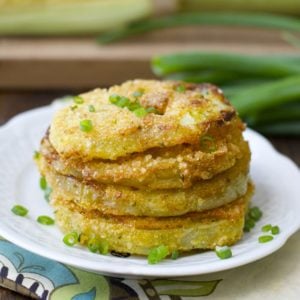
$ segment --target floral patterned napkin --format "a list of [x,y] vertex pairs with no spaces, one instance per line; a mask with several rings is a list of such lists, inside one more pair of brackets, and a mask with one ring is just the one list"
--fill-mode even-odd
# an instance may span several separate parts
[[57,300],[68,299],[77,300],[120,299],[147,299],[151,300],[162,299],[181,300],[196,299],[203,297],[210,299],[230,299],[257,300],[266,299],[279,300],[286,299],[293,300],[299,299],[300,289],[300,232],[297,232],[287,243],[283,248],[268,257],[248,265],[222,272],[194,277],[171,279],[130,279],[109,277],[81,270],[50,260],[29,252],[5,240],[0,238],[0,285],[4,287],[33,298]]

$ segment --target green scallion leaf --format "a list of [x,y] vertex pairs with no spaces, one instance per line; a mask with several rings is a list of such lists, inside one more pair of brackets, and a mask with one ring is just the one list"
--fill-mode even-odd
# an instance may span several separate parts
[[173,251],[172,251],[171,255],[171,259],[176,260],[179,256],[179,251],[175,250]]
[[73,232],[66,234],[63,239],[63,242],[68,246],[73,246],[78,243],[79,239],[79,236],[77,232]]
[[251,218],[246,217],[244,226],[244,230],[245,232],[249,232],[251,229],[255,227],[255,221]]
[[106,240],[102,239],[100,240],[99,253],[103,255],[104,255],[108,254],[109,250],[109,244]]
[[113,94],[109,96],[109,100],[112,104],[116,104],[120,99],[121,97],[120,96],[116,94]]
[[163,260],[169,253],[168,247],[167,247],[163,245],[156,247],[157,248],[153,248],[149,251],[148,258],[148,263],[151,264],[156,264]]
[[271,230],[272,235],[276,235],[280,233],[280,229],[279,226],[275,225],[277,226],[273,226]]
[[121,96],[118,101],[119,102],[115,103],[115,105],[122,108],[127,107],[131,104],[129,103],[131,103],[129,98],[122,96]]
[[39,216],[37,219],[37,222],[44,225],[53,225],[55,222],[52,218],[48,216],[42,215],[43,216]]
[[39,151],[34,151],[33,159],[34,158],[36,160],[38,160],[39,159],[41,155]]
[[261,210],[257,207],[253,207],[251,208],[250,208],[249,212],[249,216],[256,221],[260,220],[260,218],[261,218],[263,214]]
[[89,132],[93,129],[93,125],[91,120],[86,119],[81,121],[80,122],[80,127],[81,131],[85,132]]
[[215,248],[215,252],[220,259],[227,259],[231,257],[232,257],[232,253],[231,249],[227,246],[221,246],[223,247],[218,246]]
[[39,183],[40,187],[42,190],[46,190],[47,188],[47,182],[44,176],[42,178],[41,176]]
[[273,240],[273,236],[269,235],[262,235],[264,236],[260,236],[258,239],[259,243],[266,243]]
[[75,110],[79,107],[77,105],[73,105],[69,108],[73,111]]
[[133,112],[135,110],[141,108],[141,106],[139,102],[132,102],[127,106],[128,110],[129,110]]
[[140,118],[146,116],[148,114],[145,108],[143,107],[141,107],[133,111],[133,112],[136,116]]
[[266,224],[268,225],[265,225],[261,228],[262,232],[268,232],[272,230],[272,225],[270,224]]
[[89,105],[88,108],[89,112],[96,112],[96,110],[94,106],[95,105]]
[[98,252],[100,249],[100,241],[98,239],[94,238],[93,238],[89,240],[87,246],[90,251],[94,253]]
[[186,91],[186,87],[185,86],[181,84],[181,85],[176,86],[175,89],[176,91],[180,93],[184,93]]
[[23,217],[27,215],[28,213],[28,209],[23,206],[19,205],[15,205],[11,210],[15,215],[21,216]]
[[84,103],[84,99],[82,97],[78,96],[73,96],[73,99],[74,103],[79,104],[83,104]]

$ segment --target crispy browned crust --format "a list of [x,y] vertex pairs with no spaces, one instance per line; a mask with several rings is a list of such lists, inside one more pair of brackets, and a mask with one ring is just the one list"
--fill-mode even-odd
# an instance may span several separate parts
[[231,168],[215,176],[209,180],[201,180],[194,183],[193,186],[187,189],[173,189],[157,190],[134,188],[113,184],[104,184],[93,181],[80,180],[71,176],[65,176],[58,173],[47,162],[42,155],[39,161],[39,166],[41,173],[46,177],[48,184],[52,187],[54,196],[70,201],[74,201],[80,206],[86,209],[97,209],[104,213],[110,214],[121,215],[154,216],[170,216],[181,215],[191,211],[201,211],[217,207],[233,201],[244,194],[247,189],[247,187],[250,155],[249,151],[244,153],[243,158],[238,160],[236,164]]
[[[190,85],[183,82],[144,80],[133,80],[118,86],[114,86],[107,90],[97,90],[81,95],[86,102],[73,111],[68,107],[57,112],[51,125],[50,134],[50,141],[58,153],[64,158],[76,158],[86,161],[98,158],[114,160],[138,152],[143,152],[149,149],[160,147],[170,147],[182,144],[197,144],[200,137],[206,134],[210,128],[223,126],[235,119],[235,111],[218,88],[211,85]],[[156,107],[161,114],[151,113],[142,118],[137,117],[129,110],[115,106],[109,102],[109,95],[116,94],[132,98],[132,93],[141,88],[144,92],[139,101],[146,107]],[[79,122],[84,119],[90,119],[93,124],[93,130],[88,133],[80,131]],[[175,89],[178,84],[186,86],[186,92],[179,92]],[[96,107],[96,113],[89,113],[87,107],[90,103]]]
[[213,249],[217,246],[230,245],[235,243],[241,238],[243,233],[244,219],[250,198],[253,192],[253,188],[249,184],[249,189],[246,195],[230,204],[219,208],[200,213],[193,213],[178,217],[163,218],[118,216],[104,215],[97,211],[87,212],[72,203],[57,199],[54,206],[56,210],[56,220],[59,227],[66,233],[76,231],[81,235],[80,243],[87,244],[90,238],[96,238],[105,239],[109,244],[110,249],[121,252],[127,252],[135,254],[147,255],[150,249],[157,246],[164,245],[168,247],[170,254],[173,250],[188,251],[195,249]]
[[151,149],[143,153],[136,153],[114,161],[99,159],[87,162],[76,159],[65,159],[60,156],[51,144],[47,135],[42,141],[41,148],[41,152],[49,164],[59,173],[72,176],[84,180],[93,180],[100,183],[117,184],[139,188],[156,189],[162,189],[187,188],[191,187],[194,182],[203,179],[208,179],[219,173],[231,168],[245,153],[249,152],[248,144],[244,140],[242,135],[243,125],[239,119],[236,119],[231,122],[223,126],[212,128],[208,131],[208,136],[214,139],[214,148],[212,152],[207,144],[199,142],[195,145],[181,145],[165,148],[157,148]]

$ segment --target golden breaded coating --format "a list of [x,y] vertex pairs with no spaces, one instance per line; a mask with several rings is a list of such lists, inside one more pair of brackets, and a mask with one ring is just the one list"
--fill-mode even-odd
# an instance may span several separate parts
[[198,211],[202,211],[218,207],[233,201],[246,193],[247,189],[250,155],[249,150],[233,167],[209,180],[204,180],[196,182],[191,188],[183,189],[152,190],[132,188],[124,186],[107,184],[101,184],[93,182],[81,181],[73,177],[60,175],[49,165],[42,156],[39,161],[40,170],[53,190],[53,198],[61,198],[69,201],[73,201],[81,207],[88,210],[97,209],[104,213],[118,215],[155,216],[173,216],[182,215],[188,212]]
[[[84,102],[75,109],[69,106],[57,112],[51,125],[49,138],[51,143],[62,158],[80,159],[85,162],[95,159],[105,159],[114,160],[132,153],[141,152],[154,148],[170,147],[182,144],[198,144],[201,137],[206,134],[209,128],[219,127],[231,121],[235,115],[234,109],[215,86],[204,84],[199,85],[168,81],[163,82],[152,80],[136,80],[126,82],[119,86],[114,86],[109,89],[98,89],[82,95]],[[132,104],[136,99],[135,92],[140,91],[139,102],[144,108],[150,108],[154,110],[141,118],[125,107],[120,107],[110,102],[109,97],[115,95],[128,97]],[[92,128],[89,132],[80,130],[80,122],[88,120]],[[88,108],[92,104],[96,111],[90,112]]]
[[132,154],[126,157],[113,161],[97,159],[87,162],[83,162],[79,160],[65,159],[61,158],[50,143],[47,135],[43,140],[41,146],[41,153],[52,167],[59,173],[65,175],[69,175],[81,179],[110,184],[114,183],[139,188],[155,189],[184,188],[189,188],[196,180],[212,178],[215,175],[230,168],[235,164],[236,160],[241,158],[245,152],[249,152],[249,145],[243,140],[242,131],[244,127],[240,120],[236,118],[235,120],[217,129],[209,129],[209,137],[213,139],[213,147],[200,142],[196,145],[182,145],[166,148],[157,148],[149,150],[143,153]]
[[86,211],[75,204],[71,202],[65,202],[60,199],[56,199],[52,202],[56,211],[56,222],[63,232],[67,233],[75,231],[81,235],[81,241],[84,245],[89,239],[94,238],[105,239],[109,244],[110,250],[135,254],[147,255],[150,249],[162,245],[167,246],[171,254],[172,250],[189,251],[195,249],[213,249],[217,246],[230,245],[235,243],[241,238],[243,231],[245,213],[250,199],[253,192],[253,188],[250,184],[246,195],[231,203],[221,207],[200,213],[192,213],[177,217],[166,217],[162,218],[118,216],[105,215],[97,211]]

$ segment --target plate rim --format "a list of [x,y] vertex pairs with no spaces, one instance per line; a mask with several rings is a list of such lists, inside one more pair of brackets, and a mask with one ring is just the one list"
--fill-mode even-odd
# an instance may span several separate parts
[[[245,254],[234,257],[230,260],[222,261],[224,263],[212,262],[209,270],[201,270],[201,265],[195,264],[195,267],[186,266],[181,266],[177,269],[171,268],[169,271],[166,264],[164,267],[164,262],[156,265],[133,265],[130,269],[127,265],[125,271],[121,268],[116,272],[114,265],[112,270],[109,261],[105,261],[103,265],[99,262],[93,263],[84,259],[66,255],[60,252],[52,252],[52,250],[37,243],[33,244],[29,241],[25,239],[18,239],[14,232],[10,229],[4,228],[0,225],[0,235],[9,241],[31,252],[50,259],[82,269],[97,273],[115,275],[143,277],[168,277],[170,278],[192,276],[213,273],[230,269],[251,263],[265,257],[281,248],[293,234],[300,229],[300,219],[297,225],[296,221],[284,235],[280,235],[270,244],[265,244],[261,247],[256,249],[254,257],[250,254]],[[54,110],[61,105],[57,101],[49,105],[36,108],[21,113],[15,116],[0,127],[0,140],[5,132],[28,118],[32,118],[33,115],[42,113],[53,114]],[[247,128],[247,134],[254,135],[276,156],[285,164],[289,165],[288,167],[298,171],[300,177],[299,167],[288,157],[282,154],[262,135],[251,129]],[[112,258],[118,259],[122,268],[122,258]]]

